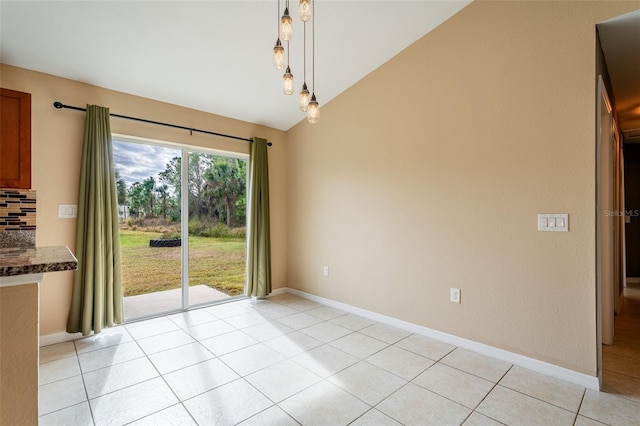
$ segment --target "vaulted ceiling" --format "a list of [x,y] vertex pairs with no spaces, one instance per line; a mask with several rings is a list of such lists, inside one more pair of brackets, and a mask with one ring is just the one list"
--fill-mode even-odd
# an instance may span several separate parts
[[[294,36],[291,42],[291,65],[295,81],[295,96],[282,95],[282,72],[272,68],[272,50],[277,37],[278,4],[277,0],[261,1],[23,1],[0,0],[0,61],[6,64],[43,72],[103,87],[285,130],[306,118],[297,108],[297,96],[303,81],[303,25],[297,16],[297,0],[291,1],[291,14],[294,19]],[[315,6],[316,94],[322,106],[369,73],[466,6],[471,1],[349,1],[319,0]],[[307,81],[311,84],[311,60],[308,60]],[[308,24],[307,35],[310,43],[311,29]],[[282,0],[280,15],[286,3]]]
[[[111,89],[285,130],[304,119],[304,114],[297,109],[297,95],[303,80],[302,22],[297,17],[297,0],[291,0],[291,13],[294,18],[294,37],[291,43],[291,64],[295,81],[294,96],[283,96],[281,87],[282,71],[273,69],[271,55],[277,35],[278,1],[215,0],[207,1],[48,1],[0,0],[0,62],[76,80]],[[353,1],[319,0],[315,6],[316,94],[322,106],[415,41],[468,5],[471,0],[419,0]],[[610,74],[623,131],[640,128],[640,10],[599,24],[598,29]],[[307,64],[307,81],[311,87],[311,60]],[[311,41],[311,28],[308,24],[307,37]]]

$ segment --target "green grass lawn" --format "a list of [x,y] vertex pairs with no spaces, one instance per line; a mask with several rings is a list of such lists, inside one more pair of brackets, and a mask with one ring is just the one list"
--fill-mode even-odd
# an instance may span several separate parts
[[[159,233],[125,230],[120,230],[123,287],[125,296],[129,296],[179,288],[181,275],[180,267],[181,261],[181,247],[149,247],[149,240],[161,237]],[[204,284],[221,291],[231,296],[242,294],[245,281],[246,243],[244,239],[223,239],[189,236],[189,286]]]

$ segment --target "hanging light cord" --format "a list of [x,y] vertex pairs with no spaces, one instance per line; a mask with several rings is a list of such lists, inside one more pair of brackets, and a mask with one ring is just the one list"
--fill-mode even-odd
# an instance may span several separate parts
[[312,0],[311,4],[312,8],[312,93],[315,94],[315,22],[316,18],[315,7],[315,0]]
[[277,38],[279,41],[280,37],[280,11],[279,13],[280,7],[280,0],[278,0],[277,7],[277,21],[276,19],[277,25]]
[[[290,68],[290,40],[288,40],[287,43],[287,68]],[[288,11],[289,5],[289,0],[286,0],[286,8]]]
[[307,21],[303,22],[303,76],[304,80],[303,81],[305,85],[306,83],[306,33],[306,22]]

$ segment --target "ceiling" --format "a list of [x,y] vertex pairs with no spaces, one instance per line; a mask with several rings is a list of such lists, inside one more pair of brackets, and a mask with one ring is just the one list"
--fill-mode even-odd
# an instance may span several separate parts
[[[216,0],[202,1],[50,1],[0,0],[0,62],[71,79],[119,91],[285,130],[304,119],[304,114],[297,109],[297,94],[302,82],[302,24],[297,17],[297,0],[291,0],[291,12],[294,19],[294,37],[291,43],[291,64],[296,83],[296,95],[284,96],[281,90],[282,71],[275,70],[271,64],[271,52],[276,39],[277,1]],[[316,3],[316,94],[321,107],[369,73],[466,6],[471,1],[433,0],[342,1],[321,0]],[[612,83],[622,129],[628,134],[640,128],[640,10],[598,24],[598,29]],[[311,68],[308,61],[307,81],[311,87]]]
[[640,133],[640,9],[598,24],[598,32],[612,84],[617,112],[619,116],[620,126],[628,140],[631,134]]
[[[294,96],[282,95],[282,72],[272,68],[272,50],[277,37],[277,1],[32,1],[0,0],[0,59],[2,63],[55,75],[115,90],[280,129],[285,131],[306,117],[297,107],[297,94],[302,84],[302,23],[297,17],[297,0],[291,1],[291,13],[294,18],[294,35],[291,45],[291,63],[296,89]],[[471,1],[402,1],[349,1],[321,0],[316,3],[315,56],[316,94],[321,107],[369,73],[466,6]],[[307,72],[307,81],[311,87],[310,60]]]

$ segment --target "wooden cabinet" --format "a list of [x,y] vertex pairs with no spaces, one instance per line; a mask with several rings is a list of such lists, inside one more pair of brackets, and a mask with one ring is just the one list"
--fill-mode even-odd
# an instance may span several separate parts
[[31,94],[0,88],[0,188],[8,188],[31,189]]

